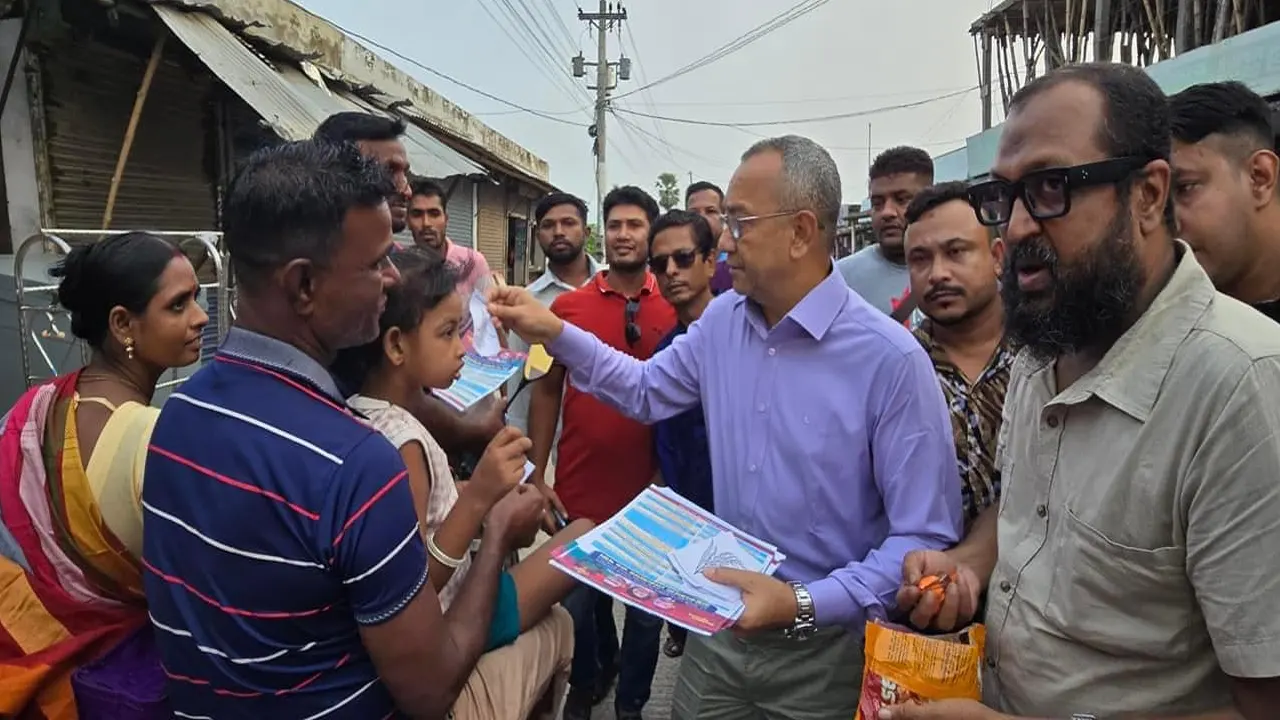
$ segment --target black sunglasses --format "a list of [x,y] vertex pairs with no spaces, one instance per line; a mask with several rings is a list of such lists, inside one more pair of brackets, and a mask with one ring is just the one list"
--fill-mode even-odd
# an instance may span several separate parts
[[648,261],[650,270],[655,274],[665,274],[668,268],[669,260],[674,260],[678,269],[687,269],[691,267],[698,258],[698,251],[689,249],[682,249],[674,252],[668,255],[651,255]]
[[1068,167],[1045,168],[1027,173],[1017,181],[994,179],[974,184],[968,188],[968,200],[981,224],[988,227],[1008,224],[1011,220],[1014,202],[1021,200],[1032,218],[1040,222],[1065,216],[1071,209],[1072,192],[1078,190],[1126,181],[1138,170],[1144,167],[1151,160],[1135,157],[1122,157]]
[[635,345],[641,339],[642,333],[641,329],[636,321],[640,306],[639,300],[631,299],[627,301],[624,312],[624,329],[626,342],[630,345]]

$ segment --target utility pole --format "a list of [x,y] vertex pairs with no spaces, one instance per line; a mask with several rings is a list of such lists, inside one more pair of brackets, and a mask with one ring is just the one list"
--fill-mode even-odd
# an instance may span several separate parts
[[586,62],[581,53],[572,60],[574,77],[585,77],[585,66],[596,66],[596,85],[587,87],[596,91],[595,114],[595,123],[587,133],[594,138],[594,152],[596,160],[597,202],[597,222],[602,231],[605,223],[602,214],[603,198],[607,191],[606,152],[606,123],[610,91],[617,87],[611,76],[611,68],[617,66],[619,80],[630,80],[630,58],[621,55],[617,63],[609,63],[608,58],[607,35],[610,30],[620,27],[620,23],[627,19],[627,10],[619,3],[615,4],[600,0],[598,12],[590,13],[579,10],[579,20],[595,27],[597,34],[597,62]]

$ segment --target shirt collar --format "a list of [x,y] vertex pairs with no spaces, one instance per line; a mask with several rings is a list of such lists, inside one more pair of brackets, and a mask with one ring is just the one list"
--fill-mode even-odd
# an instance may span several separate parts
[[[817,341],[821,341],[847,303],[850,290],[842,277],[832,264],[826,277],[806,294],[787,314],[782,320],[789,320],[797,325]],[[746,302],[752,311],[749,315],[765,335],[768,331],[758,305],[744,296],[739,295],[734,301],[740,304]]]
[[[946,351],[936,340],[933,334],[934,322],[926,316],[919,326],[911,331],[929,355],[936,368],[943,368],[959,372],[958,368],[951,361]],[[987,371],[1011,366],[1017,352],[1006,335],[1001,339],[987,365]]]
[[[604,295],[613,294],[618,295],[622,295],[607,284],[607,279],[608,270],[601,270],[595,274],[590,282]],[[640,296],[647,295],[657,292],[656,277],[646,269],[644,274],[645,276],[645,281],[639,293]]]
[[238,327],[231,327],[218,352],[274,369],[307,381],[340,404],[344,404],[344,398],[333,376],[320,363],[294,346],[274,338]]
[[[1173,274],[1149,307],[1106,353],[1098,365],[1058,396],[1056,402],[1071,404],[1081,402],[1093,395],[1142,422],[1149,419],[1177,350],[1194,329],[1217,295],[1213,284],[1186,244],[1178,239],[1175,248],[1178,258]],[[1044,363],[1038,372],[1052,372],[1052,363]]]
[[[554,286],[558,286],[566,290],[573,290],[578,289],[561,280],[548,265],[545,272],[527,286],[527,290],[532,293],[537,293]],[[586,254],[588,264],[589,280],[600,272],[600,265],[591,255]]]

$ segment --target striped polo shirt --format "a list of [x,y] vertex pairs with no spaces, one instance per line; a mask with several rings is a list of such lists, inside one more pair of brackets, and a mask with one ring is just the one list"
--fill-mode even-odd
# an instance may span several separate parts
[[360,626],[385,622],[406,607],[425,584],[427,563],[404,466],[395,447],[345,407],[332,378],[320,364],[290,345],[234,327],[216,357],[167,399],[150,442],[143,493],[145,590],[166,674],[172,711],[180,718],[385,718],[396,716],[393,700],[382,684],[358,633]]

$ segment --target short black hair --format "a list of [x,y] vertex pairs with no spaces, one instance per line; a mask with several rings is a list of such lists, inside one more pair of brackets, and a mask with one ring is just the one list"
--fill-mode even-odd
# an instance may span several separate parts
[[1172,138],[1176,141],[1189,144],[1199,143],[1210,135],[1222,135],[1246,143],[1250,155],[1258,150],[1275,148],[1276,132],[1271,120],[1272,112],[1266,100],[1237,80],[1193,85],[1170,97],[1169,101]]
[[968,183],[961,181],[949,181],[929,186],[915,194],[905,211],[905,218],[908,226],[918,221],[923,215],[944,204],[954,201],[963,201],[968,207]]
[[372,208],[383,204],[394,189],[394,183],[383,165],[363,156],[352,143],[338,144],[308,140],[285,143],[256,151],[247,160],[227,189],[223,215],[224,241],[231,257],[234,271],[242,287],[250,290],[273,270],[299,257],[325,264],[341,241],[344,218],[352,208]]
[[[1109,158],[1136,158],[1142,161],[1170,160],[1172,147],[1170,109],[1167,97],[1145,70],[1121,63],[1105,62],[1090,62],[1062,66],[1036,78],[1018,90],[1011,99],[1008,114],[1013,114],[1037,96],[1066,82],[1080,82],[1096,90],[1103,99],[1103,116],[1099,119],[1096,142]],[[1174,208],[1171,194],[1165,208],[1165,224],[1170,229],[1174,229]],[[1126,201],[1132,189],[1132,183],[1117,184],[1122,202]]]
[[383,338],[390,329],[398,328],[403,332],[410,332],[417,328],[425,315],[456,291],[460,278],[470,273],[472,266],[460,267],[448,262],[444,255],[430,248],[411,247],[395,249],[390,258],[400,274],[400,281],[387,290],[385,307],[379,319],[380,330],[378,338],[364,345],[340,350],[331,369],[343,387],[357,389],[362,387],[369,373],[379,366],[383,358]]
[[534,215],[534,224],[539,225],[544,217],[554,208],[563,205],[572,205],[577,211],[582,223],[587,224],[588,210],[586,203],[580,198],[572,194],[561,192],[552,192],[541,198],[535,206]]
[[109,316],[113,308],[121,306],[135,315],[142,315],[159,289],[159,279],[172,260],[181,254],[173,244],[155,235],[144,232],[126,232],[87,244],[75,246],[48,274],[60,280],[56,292],[57,303],[71,315],[71,333],[95,349],[101,349],[109,332]]
[[686,190],[684,198],[686,203],[692,195],[700,192],[709,190],[715,192],[722,202],[725,196],[723,190],[715,184],[708,181],[698,181],[689,185]]
[[926,151],[919,148],[908,146],[898,146],[882,151],[874,160],[869,171],[869,179],[873,180],[878,178],[902,174],[914,174],[923,175],[929,183],[933,183],[934,171],[934,164],[932,159]]
[[1098,144],[1112,158],[1133,157],[1146,161],[1170,159],[1171,151],[1169,103],[1163,92],[1145,70],[1121,63],[1092,62],[1062,66],[1034,79],[1016,92],[1010,102],[1009,113],[1014,113],[1040,94],[1068,82],[1084,83],[1099,92],[1103,99],[1103,114],[1098,127]]
[[406,121],[398,117],[390,117],[368,113],[351,111],[337,113],[326,118],[317,128],[313,135],[313,139],[334,143],[349,142],[394,140],[404,135],[407,129]]
[[648,192],[636,186],[615,186],[604,198],[602,211],[604,216],[602,220],[606,223],[612,210],[616,207],[629,205],[640,207],[646,214],[650,224],[656,221],[660,213],[659,205]]
[[704,258],[710,255],[716,246],[716,240],[708,222],[702,214],[678,209],[672,209],[663,214],[651,225],[648,240],[650,247],[660,232],[677,227],[691,227],[693,234],[696,248]]
[[411,181],[411,196],[437,197],[440,201],[442,207],[447,211],[448,196],[443,188],[437,182],[424,178],[418,178]]

